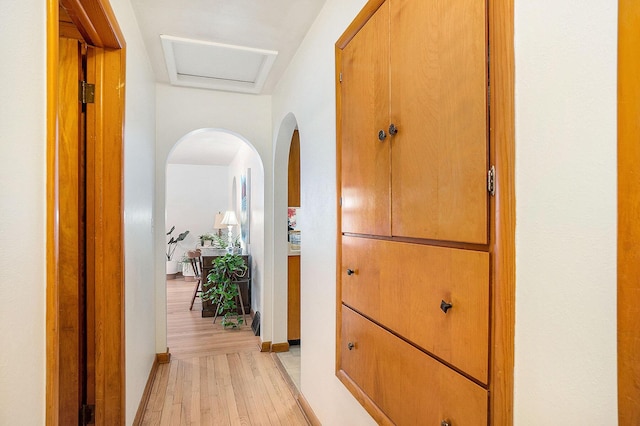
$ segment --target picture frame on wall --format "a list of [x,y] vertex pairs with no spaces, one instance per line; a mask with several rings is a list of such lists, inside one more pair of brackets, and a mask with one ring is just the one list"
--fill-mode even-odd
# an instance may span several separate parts
[[246,244],[250,244],[250,209],[251,187],[251,169],[247,168],[246,172],[240,176],[240,189],[241,193],[240,208],[240,217],[241,239]]

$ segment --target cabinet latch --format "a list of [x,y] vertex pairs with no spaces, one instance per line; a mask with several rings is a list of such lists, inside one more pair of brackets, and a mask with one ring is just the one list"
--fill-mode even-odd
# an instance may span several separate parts
[[495,166],[492,165],[487,174],[487,189],[489,193],[491,196],[495,196]]

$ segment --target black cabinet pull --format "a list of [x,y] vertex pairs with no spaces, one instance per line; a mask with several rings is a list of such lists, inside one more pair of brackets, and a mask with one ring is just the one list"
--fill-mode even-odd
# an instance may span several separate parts
[[349,342],[348,345],[347,344],[349,350],[353,350],[355,346],[355,344],[351,342]]
[[378,138],[380,141],[384,141],[386,138],[386,132],[384,130],[380,130],[378,134]]
[[389,127],[389,134],[392,136],[396,135],[398,132],[398,128],[392,122]]
[[347,269],[347,275],[351,276],[352,275],[356,272],[355,271],[351,269]]
[[446,314],[448,310],[452,308],[454,306],[450,303],[448,303],[443,300],[442,299],[440,307],[442,311]]

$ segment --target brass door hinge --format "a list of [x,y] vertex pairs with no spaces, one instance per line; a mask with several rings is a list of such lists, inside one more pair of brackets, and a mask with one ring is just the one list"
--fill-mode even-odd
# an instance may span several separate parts
[[95,85],[88,83],[85,81],[79,81],[79,99],[82,104],[94,103],[95,93]]
[[81,425],[83,426],[93,424],[95,424],[95,405],[88,405],[84,404],[86,405],[82,405],[81,409],[80,416]]
[[495,166],[492,165],[487,174],[487,189],[489,193],[491,196],[495,196]]

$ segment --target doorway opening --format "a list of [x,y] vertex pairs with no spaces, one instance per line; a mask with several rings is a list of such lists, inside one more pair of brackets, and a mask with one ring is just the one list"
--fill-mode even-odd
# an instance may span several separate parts
[[[251,329],[252,317],[262,309],[264,250],[264,230],[261,224],[264,201],[264,173],[261,158],[251,144],[241,136],[227,130],[205,128],[190,132],[177,141],[166,160],[165,188],[165,226],[167,233],[167,243],[173,237],[180,240],[173,244],[171,256],[167,256],[166,297],[167,343],[172,356],[185,359],[222,352],[257,348],[259,339]],[[225,330],[216,314],[216,307],[212,301],[202,300],[202,286],[206,284],[213,260],[226,254],[228,244],[232,245],[234,252],[244,258],[248,267],[248,279],[238,285],[246,315],[238,333]],[[189,258],[189,252],[199,251],[200,270],[194,271]],[[229,212],[233,212],[238,224],[227,226],[221,219]],[[226,240],[230,230],[232,239]],[[177,264],[177,270],[168,268]]]
[[282,121],[276,143],[274,171],[274,291],[273,307],[274,342],[285,342],[274,346],[284,350],[275,350],[281,368],[288,376],[299,391],[301,387],[302,326],[304,313],[301,307],[302,282],[301,277],[303,234],[303,213],[301,191],[300,143],[301,137],[295,116],[290,113]]

